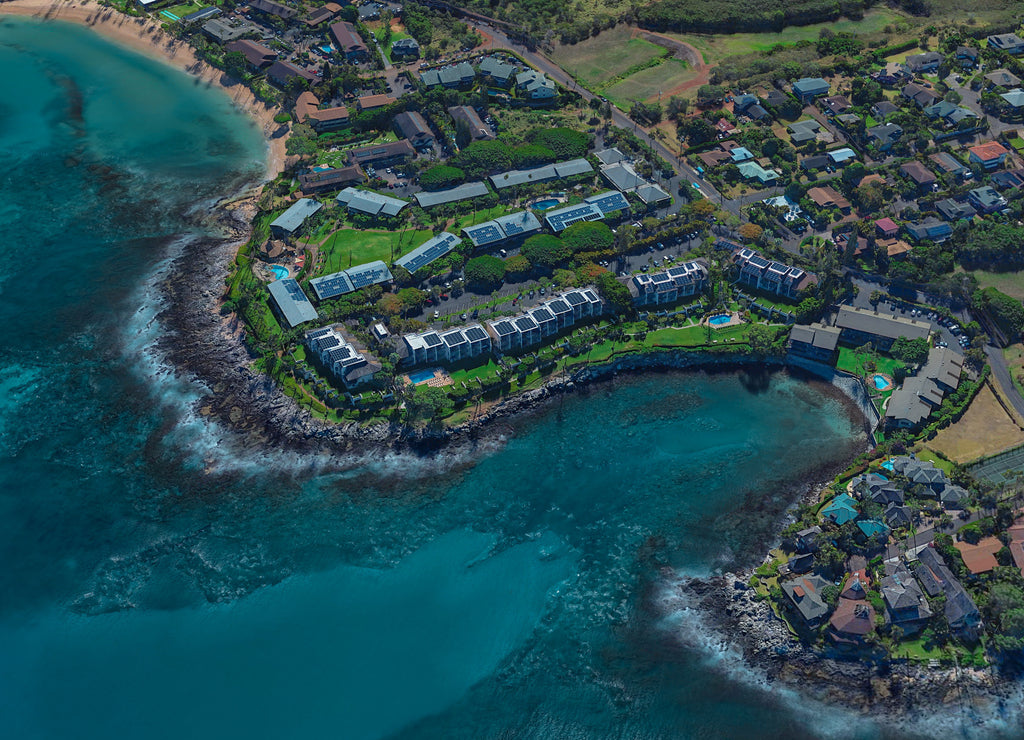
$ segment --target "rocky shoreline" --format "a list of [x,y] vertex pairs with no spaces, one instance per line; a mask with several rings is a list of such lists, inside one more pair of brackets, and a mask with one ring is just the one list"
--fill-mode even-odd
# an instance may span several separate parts
[[[160,288],[166,304],[159,318],[166,331],[158,346],[171,365],[206,389],[198,413],[216,419],[233,431],[242,449],[265,450],[270,446],[290,451],[334,455],[341,466],[349,459],[392,450],[428,456],[440,451],[471,452],[482,443],[514,434],[514,427],[508,422],[545,407],[554,398],[623,373],[692,369],[755,370],[755,374],[787,366],[781,357],[677,351],[627,356],[579,370],[570,378],[556,377],[540,388],[505,399],[477,417],[458,426],[446,428],[430,427],[415,429],[405,425],[384,423],[366,426],[354,422],[335,424],[315,419],[266,376],[251,368],[254,357],[245,344],[242,325],[235,315],[221,316],[220,309],[224,293],[224,280],[241,244],[249,237],[256,195],[248,194],[213,206],[202,219],[203,227],[222,235],[188,242],[170,266]],[[849,400],[849,392],[836,395]]]
[[902,722],[912,724],[924,721],[949,721],[958,717],[975,725],[980,718],[999,718],[1019,702],[1019,683],[1001,675],[997,669],[953,668],[927,668],[900,661],[885,660],[875,663],[831,657],[804,645],[791,637],[785,624],[773,614],[767,600],[756,600],[754,590],[747,585],[750,573],[728,573],[711,579],[686,579],[676,587],[685,602],[700,611],[709,629],[740,649],[747,664],[763,675],[770,684],[780,684],[825,704],[838,705],[873,717],[889,725]]

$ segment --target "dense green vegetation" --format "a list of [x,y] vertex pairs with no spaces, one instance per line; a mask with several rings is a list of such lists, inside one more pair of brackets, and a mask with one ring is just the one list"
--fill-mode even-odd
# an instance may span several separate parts
[[637,18],[641,25],[657,30],[689,30],[707,33],[726,33],[740,31],[779,30],[789,25],[806,25],[835,19],[843,15],[857,17],[871,3],[864,0],[791,0],[785,4],[770,0],[748,0],[742,3],[736,3],[729,0],[662,0],[638,9]]

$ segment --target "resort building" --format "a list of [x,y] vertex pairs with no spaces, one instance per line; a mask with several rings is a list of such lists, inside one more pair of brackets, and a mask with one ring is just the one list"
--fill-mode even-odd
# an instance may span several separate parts
[[1003,34],[991,35],[987,37],[987,44],[990,48],[1006,52],[1013,55],[1018,55],[1024,53],[1024,40],[1014,33],[1005,33]]
[[836,356],[840,333],[838,329],[818,323],[807,326],[794,325],[791,331],[788,346],[790,354],[825,363],[832,364]]
[[708,271],[706,263],[701,259],[684,263],[664,271],[651,274],[641,273],[631,278],[628,284],[634,303],[639,306],[667,304],[675,302],[683,298],[695,295],[703,291],[708,283]]
[[291,278],[284,278],[270,283],[268,287],[271,298],[271,304],[277,314],[289,328],[294,328],[300,324],[318,319],[318,313],[295,279]]
[[309,83],[317,82],[318,78],[314,72],[299,67],[289,62],[279,61],[275,61],[266,72],[266,76],[269,81],[281,88],[285,88],[290,81],[295,78],[300,78]]
[[300,187],[303,194],[308,194],[334,190],[360,183],[364,180],[365,175],[358,164],[341,168],[314,168],[298,176]]
[[347,207],[350,212],[356,212],[377,217],[391,217],[396,216],[408,205],[407,201],[402,200],[367,190],[347,187],[335,197],[338,203]]
[[247,39],[242,39],[226,44],[225,49],[229,52],[237,52],[242,53],[250,70],[255,71],[261,70],[267,67],[277,59],[278,53],[263,45]]
[[369,50],[362,38],[351,23],[345,22],[340,22],[331,25],[329,31],[334,41],[338,53],[342,55],[348,62],[364,62],[369,60]]
[[485,196],[490,192],[484,182],[470,182],[450,189],[437,191],[422,191],[414,194],[419,206],[423,208],[428,208],[449,203]]
[[401,59],[406,60],[419,58],[420,54],[420,47],[417,41],[411,37],[409,38],[399,39],[391,44],[391,53],[393,59]]
[[841,330],[840,341],[853,346],[860,346],[871,342],[880,351],[889,351],[894,341],[901,336],[910,339],[927,338],[930,333],[930,325],[925,322],[882,314],[878,314],[872,311],[848,306],[840,306],[834,327]]
[[376,284],[380,284],[393,281],[393,277],[387,266],[383,261],[378,260],[335,273],[311,279],[309,283],[319,301],[337,297]]
[[504,216],[473,226],[465,227],[461,232],[472,241],[474,247],[491,246],[508,240],[527,236],[540,230],[542,225],[531,211],[524,211]]
[[907,378],[899,389],[893,392],[886,407],[884,422],[888,428],[915,428],[921,425],[942,402],[944,396],[958,388],[963,368],[964,357],[949,348],[934,348],[929,353],[928,360],[916,375]]
[[371,145],[355,148],[349,151],[349,162],[363,166],[385,167],[397,164],[403,164],[415,156],[415,151],[409,140],[403,139],[396,142],[376,145]]
[[420,246],[396,260],[394,264],[405,269],[412,274],[451,252],[461,241],[458,236],[445,231],[438,235],[433,237]]
[[315,200],[306,198],[301,198],[293,204],[270,224],[271,233],[280,237],[290,237],[303,226],[307,219],[319,211],[324,206]]
[[441,332],[430,330],[422,333],[405,335],[399,348],[403,363],[407,365],[442,364],[451,364],[488,353],[491,349],[490,337],[480,324],[475,323],[470,325]]
[[248,0],[247,3],[250,9],[262,13],[275,16],[286,20],[290,20],[298,15],[298,10],[276,2],[272,0]]
[[557,93],[554,82],[538,71],[530,69],[518,74],[516,78],[516,85],[521,94],[528,99],[537,102],[544,102],[553,100]]
[[317,357],[326,370],[347,388],[352,388],[372,382],[376,373],[382,366],[366,353],[360,351],[344,335],[339,327],[325,327],[307,333],[305,337],[307,346],[313,355]]
[[881,593],[886,605],[887,620],[890,624],[899,626],[904,629],[904,634],[914,634],[920,630],[933,615],[928,602],[920,586],[904,562],[899,561],[894,564],[886,563],[886,571],[888,575],[881,580],[880,585]]
[[357,98],[355,102],[357,110],[361,112],[376,110],[396,103],[397,99],[385,93],[376,93],[362,96]]
[[476,110],[468,105],[450,106],[447,111],[457,131],[464,129],[470,141],[483,141],[495,139],[490,127],[485,125]]
[[482,60],[477,69],[478,73],[486,84],[508,89],[519,69],[514,64],[506,63],[493,56],[488,56]]
[[583,158],[521,170],[513,170],[488,177],[493,186],[498,190],[516,186],[546,182],[578,175],[592,173],[593,169],[587,160]]
[[312,92],[307,91],[300,94],[297,99],[294,110],[295,118],[298,122],[308,123],[316,132],[321,133],[338,130],[349,125],[350,117],[347,107],[341,106],[323,109],[319,109],[320,101]]
[[394,116],[394,127],[399,135],[409,140],[413,147],[417,149],[423,149],[433,146],[435,138],[426,121],[420,113],[415,111],[406,111]]
[[584,199],[584,203],[559,209],[552,210],[545,213],[545,219],[550,227],[555,233],[559,233],[575,223],[583,221],[594,221],[603,219],[618,211],[624,211],[628,212],[629,204],[624,195],[618,191],[608,191]]
[[778,262],[768,260],[752,249],[745,247],[737,251],[732,258],[738,269],[738,282],[748,285],[754,288],[785,297],[794,298],[803,290],[818,282],[816,276],[797,267]]
[[461,63],[424,71],[420,77],[422,84],[429,89],[440,86],[449,89],[465,88],[471,85],[475,78],[475,72],[468,62]]

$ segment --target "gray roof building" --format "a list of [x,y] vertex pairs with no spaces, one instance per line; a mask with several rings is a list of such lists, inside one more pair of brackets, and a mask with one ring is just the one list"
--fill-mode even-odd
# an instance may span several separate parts
[[356,266],[340,272],[316,278],[310,279],[310,285],[320,301],[342,295],[376,284],[389,282],[394,278],[384,261],[378,260]]
[[513,64],[504,62],[497,58],[492,56],[488,56],[482,60],[478,67],[480,75],[492,82],[498,84],[503,87],[507,87],[511,83],[517,72],[517,67]]
[[308,218],[316,213],[322,208],[322,204],[313,199],[301,198],[273,221],[270,225],[271,231],[290,236],[301,227]]
[[904,318],[875,313],[871,311],[848,306],[840,306],[835,326],[841,330],[876,336],[883,339],[894,340],[902,335],[908,339],[927,338],[930,332],[930,325],[926,323]]
[[394,124],[400,135],[409,140],[412,145],[417,148],[431,146],[434,142],[434,136],[423,116],[418,111],[408,111],[397,114],[394,118]]
[[337,194],[336,200],[350,210],[374,216],[397,216],[409,202],[367,190],[348,187]]
[[470,182],[450,189],[430,192],[424,191],[418,192],[414,196],[421,207],[426,208],[453,202],[484,196],[490,193],[483,182]]
[[636,173],[632,166],[624,162],[614,164],[601,167],[601,173],[611,186],[622,192],[630,192],[647,183],[646,180]]
[[396,260],[395,264],[413,273],[452,251],[461,241],[457,236],[446,231],[429,240],[406,255]]
[[463,232],[473,243],[475,247],[491,245],[513,238],[535,232],[540,230],[541,224],[531,211],[527,210],[504,216],[477,225],[464,228]]
[[583,158],[521,170],[513,170],[488,177],[496,189],[502,189],[521,185],[544,182],[587,173],[593,172],[593,167]]
[[291,278],[286,278],[269,283],[268,287],[271,297],[279,312],[289,327],[293,328],[304,322],[314,320],[318,318],[317,312],[295,279]]
[[819,575],[804,575],[789,581],[782,583],[782,589],[797,611],[807,624],[813,626],[821,622],[829,612],[829,608],[821,595],[823,590],[831,584]]
[[463,87],[471,84],[475,78],[475,72],[468,62],[461,63],[424,71],[421,75],[421,82],[428,88],[443,86],[447,88],[454,88]]
[[490,128],[484,124],[479,115],[474,108],[464,105],[452,106],[446,110],[458,129],[460,125],[465,126],[472,141],[493,140],[494,136]]

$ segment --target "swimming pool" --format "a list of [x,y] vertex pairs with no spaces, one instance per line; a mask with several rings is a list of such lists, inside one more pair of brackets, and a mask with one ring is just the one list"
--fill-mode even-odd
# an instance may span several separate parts
[[333,53],[334,49],[331,45],[324,45],[320,47],[320,50],[328,54]]
[[872,379],[877,390],[888,390],[894,387],[892,380],[886,376],[878,374],[875,374]]
[[270,265],[269,268],[271,272],[275,275],[275,279],[278,280],[283,279],[289,277],[289,273],[288,269],[282,266],[278,265]]
[[891,459],[887,459],[887,460],[881,463],[881,467],[891,472],[894,471],[894,464]]
[[408,374],[409,379],[414,384],[418,384],[433,379],[435,376],[435,371],[431,369],[427,370],[422,370],[413,372]]
[[547,210],[560,204],[559,200],[552,198],[536,201],[531,207],[536,210]]
[[732,317],[728,314],[723,314],[719,315],[713,316],[708,319],[708,323],[714,326],[720,326],[726,324],[730,322]]

